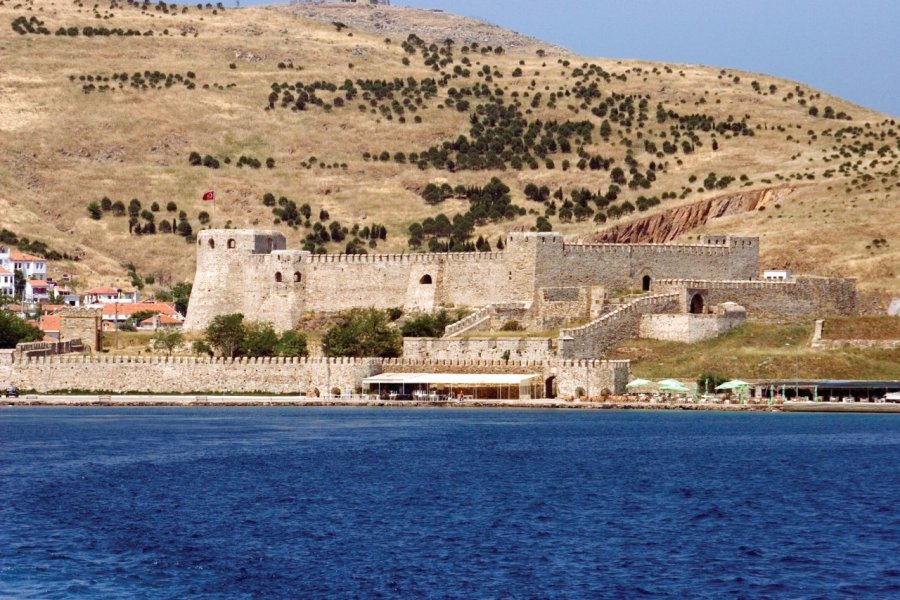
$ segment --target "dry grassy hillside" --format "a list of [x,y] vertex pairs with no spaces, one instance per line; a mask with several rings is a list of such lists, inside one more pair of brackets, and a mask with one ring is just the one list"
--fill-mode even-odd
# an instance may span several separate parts
[[[182,234],[208,226],[273,227],[273,207],[282,211],[278,225],[293,246],[332,251],[395,252],[475,244],[482,235],[493,248],[500,233],[510,228],[550,227],[576,239],[719,196],[779,188],[751,210],[687,224],[676,233],[683,241],[708,232],[761,235],[765,265],[787,265],[802,273],[855,275],[873,296],[900,293],[900,220],[896,215],[900,194],[898,124],[891,118],[799,84],[762,75],[703,66],[589,59],[570,55],[527,38],[438,13],[401,8],[331,7],[276,7],[232,10],[115,1],[0,0],[0,227],[81,260],[60,262],[58,272],[74,273],[79,286],[114,282],[127,286],[126,263],[163,285],[193,276],[192,238],[159,231],[173,223]],[[200,199],[205,190],[216,190],[215,208]],[[416,240],[411,248],[409,226],[418,223]],[[129,226],[130,200],[140,203]],[[201,223],[200,211],[210,212],[210,223]],[[507,186],[487,185],[496,176]],[[202,164],[191,165],[193,151]]]

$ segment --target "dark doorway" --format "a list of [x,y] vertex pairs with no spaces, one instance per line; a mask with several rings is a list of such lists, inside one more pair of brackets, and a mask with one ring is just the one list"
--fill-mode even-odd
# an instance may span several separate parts
[[704,300],[701,294],[698,293],[693,295],[690,304],[690,314],[703,314],[704,310]]
[[419,283],[425,285],[431,285],[433,282],[432,278],[429,274],[425,274],[420,280]]
[[651,278],[649,275],[645,275],[642,279],[642,290],[645,291],[650,291],[651,282]]
[[546,379],[545,386],[545,398],[552,399],[557,397],[556,382],[556,376],[552,376]]

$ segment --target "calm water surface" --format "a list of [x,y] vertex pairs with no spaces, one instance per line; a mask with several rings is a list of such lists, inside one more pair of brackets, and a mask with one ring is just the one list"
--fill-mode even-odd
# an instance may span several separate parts
[[16,408],[0,408],[0,597],[75,598],[557,597],[778,597],[900,597],[900,417],[889,415],[807,415],[453,410]]

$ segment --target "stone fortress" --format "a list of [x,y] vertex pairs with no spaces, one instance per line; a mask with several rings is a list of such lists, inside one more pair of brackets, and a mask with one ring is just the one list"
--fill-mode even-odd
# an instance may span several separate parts
[[[196,274],[185,328],[200,331],[217,315],[241,311],[249,320],[268,321],[281,331],[294,327],[304,312],[332,312],[353,308],[402,306],[407,313],[431,311],[444,307],[469,308],[474,312],[448,327],[442,338],[404,339],[404,358],[241,358],[109,356],[92,353],[55,355],[46,348],[36,348],[32,354],[0,350],[0,379],[41,392],[58,390],[198,394],[268,392],[278,394],[347,394],[366,391],[366,379],[455,374],[468,376],[527,375],[531,384],[520,389],[519,398],[573,398],[623,392],[629,377],[629,361],[603,359],[610,349],[622,340],[638,336],[692,342],[715,336],[742,322],[746,315],[817,316],[855,313],[858,300],[854,279],[796,278],[779,281],[761,281],[757,237],[703,236],[696,245],[654,244],[569,244],[557,233],[508,233],[503,252],[473,253],[369,255],[317,255],[287,248],[284,236],[276,231],[244,230],[206,230],[198,235]],[[495,333],[515,322],[524,332]]]
[[[241,230],[205,230],[197,236],[197,269],[185,328],[200,331],[217,315],[241,311],[247,319],[270,322],[279,330],[293,328],[304,312],[332,312],[354,308],[402,308],[408,312],[429,312],[445,307],[468,307],[476,312],[449,327],[441,339],[405,339],[403,357],[413,359],[551,359],[596,360],[621,340],[639,336],[694,342],[716,335],[743,321],[746,314],[800,316],[854,313],[857,301],[855,281],[844,279],[804,278],[773,282],[760,280],[759,241],[756,237],[701,236],[698,244],[569,244],[560,233],[507,233],[503,252],[358,255],[315,255],[305,251],[287,249],[284,236],[275,231]],[[511,321],[530,332],[560,331],[556,338],[479,336],[508,326]]]

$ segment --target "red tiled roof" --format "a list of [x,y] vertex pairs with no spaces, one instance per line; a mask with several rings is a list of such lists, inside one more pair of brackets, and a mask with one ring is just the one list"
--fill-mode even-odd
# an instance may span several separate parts
[[174,303],[154,302],[156,303],[143,302],[139,303],[114,303],[102,305],[102,315],[108,315],[113,316],[117,314],[121,316],[126,316],[143,311],[151,311],[162,315],[175,316],[178,314],[174,307]]
[[44,262],[48,262],[45,259],[24,253],[12,252],[10,255],[11,260],[16,261]]
[[39,327],[42,331],[47,332],[55,331],[56,332],[60,331],[61,315],[55,314],[57,315],[45,315],[40,318]]
[[28,280],[28,282],[27,283],[33,287],[49,287],[50,285],[47,281],[39,280]]
[[[160,314],[159,319],[159,325],[179,325],[183,324],[183,320],[176,318],[163,314]],[[146,319],[139,324],[143,325],[153,325],[154,317],[151,317]]]
[[6,269],[0,268],[0,275],[13,275],[14,273],[4,270]]
[[98,287],[84,292],[84,295],[116,295],[118,291],[114,288],[106,287]]

